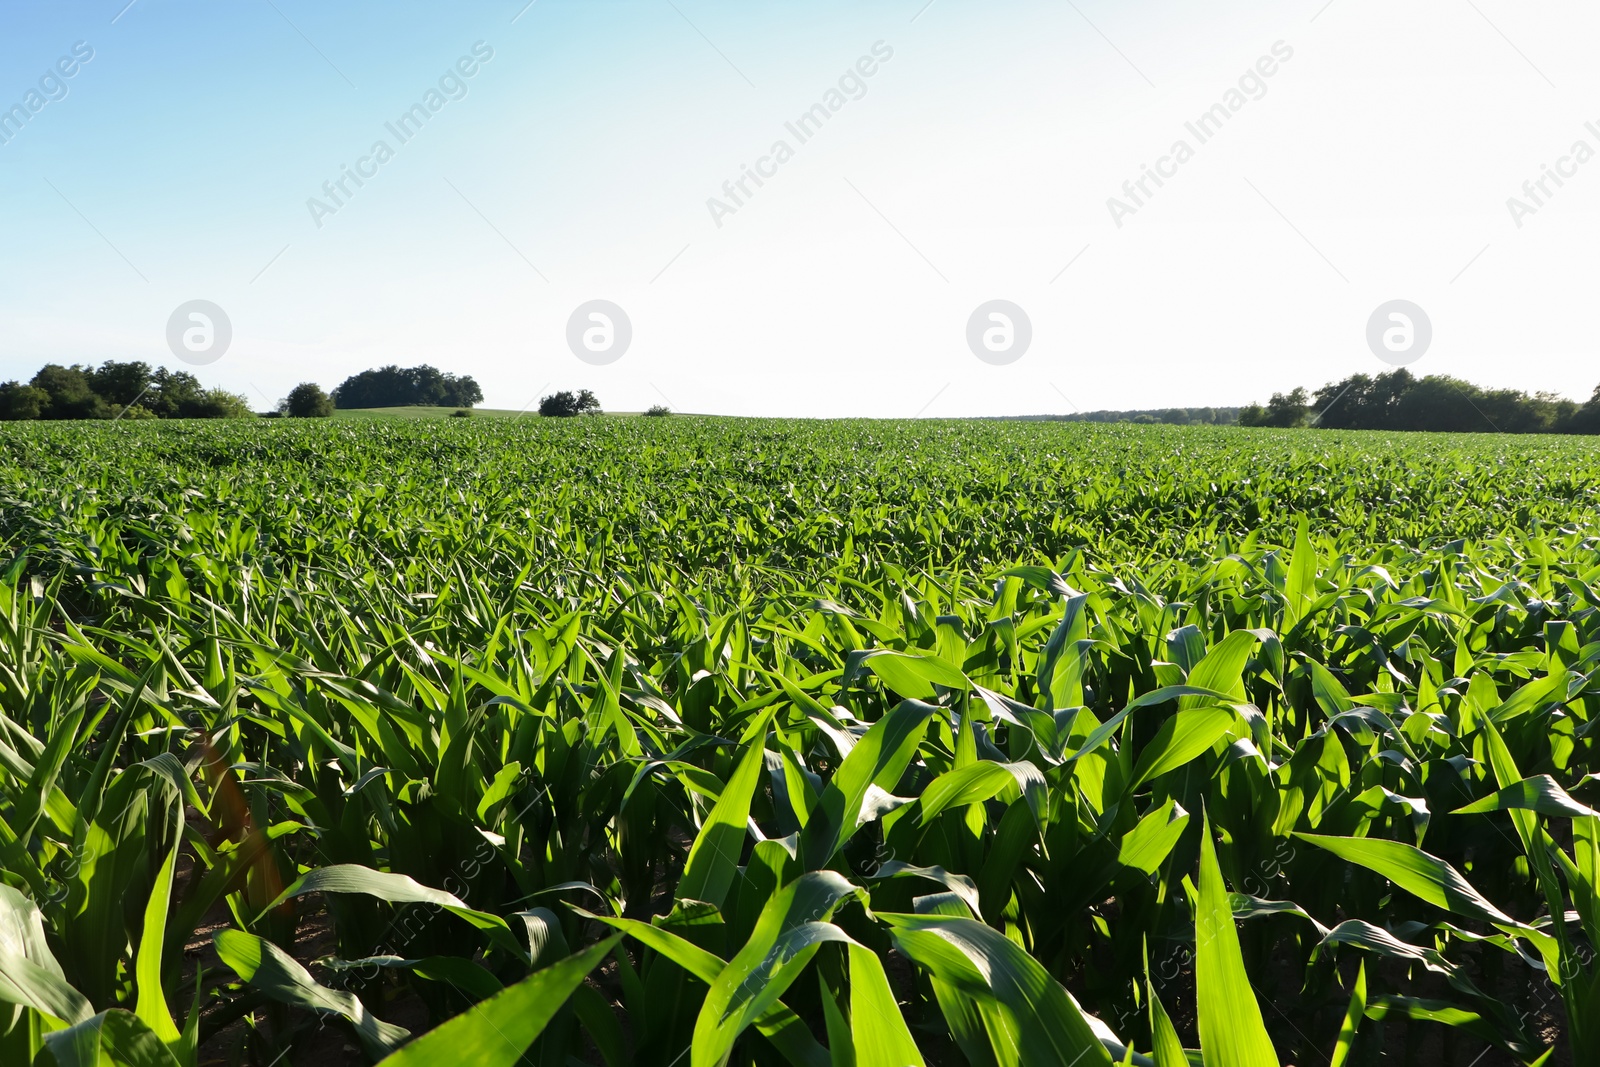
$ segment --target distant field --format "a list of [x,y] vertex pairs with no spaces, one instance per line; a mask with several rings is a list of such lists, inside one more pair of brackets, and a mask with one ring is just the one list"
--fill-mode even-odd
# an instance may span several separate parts
[[154,1052],[136,1064],[290,1064],[471,1062],[708,1067],[1123,1064],[1236,1066],[1600,1064],[1600,442],[1590,438],[1460,436],[1038,422],[547,419],[402,407],[320,420],[0,425],[0,997],[20,1020],[0,1036],[0,1064],[57,1063],[40,1051],[69,1022]]
[[[417,406],[402,406],[362,409],[336,409],[334,417],[345,419],[395,418],[412,419],[449,418],[459,409],[451,407]],[[531,405],[527,410],[472,408],[473,417],[499,418],[523,416],[538,419],[539,413],[536,405]],[[640,414],[637,412],[605,412],[606,415],[626,416]]]
[[[334,417],[347,419],[394,418],[423,419],[442,417],[451,417],[458,408],[425,406],[391,407],[355,409],[336,409]],[[536,417],[538,413],[536,407],[522,413],[514,410],[476,408],[470,409],[475,417],[514,417],[521,413]]]

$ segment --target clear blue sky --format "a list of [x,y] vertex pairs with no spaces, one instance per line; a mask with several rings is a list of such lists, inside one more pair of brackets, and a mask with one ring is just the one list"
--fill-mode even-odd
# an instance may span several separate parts
[[[547,388],[593,387],[609,406],[768,414],[948,415],[1241,402],[1379,366],[1362,342],[1370,310],[1393,297],[1418,301],[1434,318],[1435,348],[1413,369],[1586,396],[1600,376],[1586,310],[1598,273],[1588,245],[1600,200],[1600,161],[1579,167],[1518,227],[1506,203],[1590,134],[1599,79],[1583,49],[1598,16],[1572,1],[1524,12],[1507,3],[1251,2],[972,0],[754,3],[705,0],[457,0],[447,3],[280,0],[19,0],[0,10],[0,110],[43,103],[0,146],[0,193],[8,207],[0,258],[0,379],[29,376],[42,363],[138,358],[179,368],[164,339],[168,315],[185,300],[212,299],[233,319],[233,348],[196,374],[265,406],[302,379],[327,385],[378,362],[424,362],[479,378],[491,406],[519,407]],[[608,367],[579,362],[564,340],[568,315],[594,297],[617,301],[633,318],[633,347]],[[965,343],[968,316],[989,299],[1013,300],[1031,315],[1034,347],[1009,367],[980,363]],[[1281,42],[1294,52],[1205,145],[1185,131]],[[1195,155],[1120,220],[1107,204],[1185,138]],[[804,144],[785,126],[841,87],[841,104]],[[386,128],[433,90],[438,109],[406,144]],[[771,176],[720,216],[708,202],[758,164]],[[330,200],[322,186],[361,165],[372,175]],[[794,158],[761,164],[781,139]]]

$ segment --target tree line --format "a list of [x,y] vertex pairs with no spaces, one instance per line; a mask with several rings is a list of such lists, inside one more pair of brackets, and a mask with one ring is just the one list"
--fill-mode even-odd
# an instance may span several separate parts
[[[47,364],[30,379],[0,382],[0,421],[107,419],[237,418],[254,416],[246,397],[218,388],[207,388],[188,372],[153,367],[143,361],[106,361],[98,366]],[[269,414],[305,417],[327,417],[338,408],[425,406],[471,407],[483,400],[481,389],[472,377],[448,374],[426,364],[408,368],[390,365],[352,375],[328,394],[312,382],[298,384]]]
[[286,417],[330,417],[335,410],[417,406],[444,406],[457,408],[457,415],[470,414],[469,409],[483,400],[481,389],[472,377],[448,374],[426,364],[406,369],[393,364],[349,376],[329,394],[316,383],[303,382],[294,387],[271,414]]
[[350,376],[332,391],[331,397],[336,407],[347,409],[408,406],[438,406],[469,408],[483,401],[482,390],[472,377],[449,374],[425,364],[409,368],[389,365]]
[[1550,392],[1529,393],[1512,389],[1486,389],[1453,376],[1435,375],[1418,378],[1403,368],[1372,377],[1361,373],[1325,385],[1310,395],[1304,387],[1273,395],[1267,405],[1253,404],[1240,410],[1238,420],[1240,426],[1285,427],[1315,426],[1319,428],[1417,431],[1600,434],[1600,386],[1584,405]]
[[153,367],[141,361],[106,361],[99,366],[47,364],[26,383],[15,380],[0,383],[0,420],[222,418],[247,417],[252,414],[245,397],[218,388],[207,389],[190,373]]
[[999,421],[1047,421],[1186,425],[1232,425],[1237,423],[1240,409],[1236,407],[1199,407],[1185,408],[1126,410],[1099,410],[1061,415],[1000,416]]

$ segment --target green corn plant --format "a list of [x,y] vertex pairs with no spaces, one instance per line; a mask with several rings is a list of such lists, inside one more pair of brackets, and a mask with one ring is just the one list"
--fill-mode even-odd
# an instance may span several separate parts
[[0,427],[0,1061],[294,1064],[349,1045],[363,1062],[690,1064],[1335,1063],[1469,1061],[1491,1049],[1517,1063],[1593,1060],[1600,1005],[1600,768],[1596,764],[1600,475],[1581,441],[995,423],[805,423],[684,418],[398,422]]

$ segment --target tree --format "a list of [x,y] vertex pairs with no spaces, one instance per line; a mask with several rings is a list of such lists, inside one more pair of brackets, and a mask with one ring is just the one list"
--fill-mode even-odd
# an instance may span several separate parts
[[47,419],[90,419],[107,417],[109,413],[105,402],[92,388],[89,377],[90,368],[74,365],[69,367],[48,363],[35,375],[30,384],[47,395],[48,400],[39,417]]
[[1259,404],[1250,404],[1240,409],[1237,418],[1238,425],[1244,427],[1260,427],[1266,425],[1267,412],[1265,408]]
[[651,407],[644,412],[645,417],[666,417],[672,415],[671,409],[665,405],[658,404]]
[[352,375],[333,390],[332,397],[337,407],[345,409],[400,406],[437,406],[470,407],[483,400],[481,389],[471,376],[457,377],[426,364],[410,368],[402,368],[393,364]]
[[1495,432],[1500,426],[1489,412],[1489,407],[1499,407],[1504,418],[1504,398],[1494,405],[1487,402],[1484,392],[1470,382],[1444,375],[1431,375],[1418,381],[1400,400],[1396,408],[1396,426],[1403,429],[1442,432]]
[[1600,386],[1597,386],[1589,400],[1569,417],[1562,428],[1565,432],[1583,434],[1600,434]]
[[139,404],[149,409],[162,418],[190,417],[187,413],[194,410],[204,396],[204,389],[199,380],[189,373],[159,368],[151,375],[152,387]]
[[1315,424],[1320,427],[1334,429],[1385,429],[1404,428],[1397,425],[1398,409],[1401,400],[1415,385],[1417,380],[1404,367],[1371,378],[1364,374],[1355,374],[1341,381],[1329,383],[1316,391],[1312,404],[1320,413]]
[[24,385],[16,381],[8,381],[0,385],[0,421],[38,420],[49,401],[49,394],[43,390],[30,385]]
[[206,390],[192,374],[159,368],[154,370],[142,361],[120,362],[106,360],[98,369],[90,366],[47,364],[38,371],[27,386],[17,382],[0,383],[0,420],[46,419],[161,418],[232,418],[253,416],[244,397],[219,389]]
[[483,401],[483,395],[481,389],[474,379],[468,375],[453,379],[454,393],[445,400],[444,404],[454,404],[464,408],[470,408]]
[[1310,419],[1309,396],[1304,388],[1297,388],[1288,394],[1274,393],[1265,409],[1260,404],[1253,404],[1241,409],[1238,416],[1238,424],[1243,426],[1287,428],[1305,426]]
[[1260,424],[1271,427],[1288,428],[1304,426],[1308,422],[1310,415],[1308,406],[1309,398],[1306,390],[1302,387],[1298,387],[1288,394],[1276,393],[1270,398],[1265,415],[1266,421]]
[[247,418],[255,416],[244,396],[217,388],[204,391],[199,397],[185,405],[179,417],[188,418]]
[[334,402],[316,383],[304,382],[294,387],[285,399],[279,402],[278,409],[281,414],[291,417],[302,418],[325,418],[333,415],[335,408]]
[[576,394],[569,391],[558,392],[541,398],[539,409],[541,416],[554,417],[571,417],[581,415],[597,415],[602,413],[599,401],[590,390],[585,389]]
[[112,407],[114,413],[141,401],[154,382],[151,366],[143,361],[119,362],[108,360],[88,375],[90,387]]

